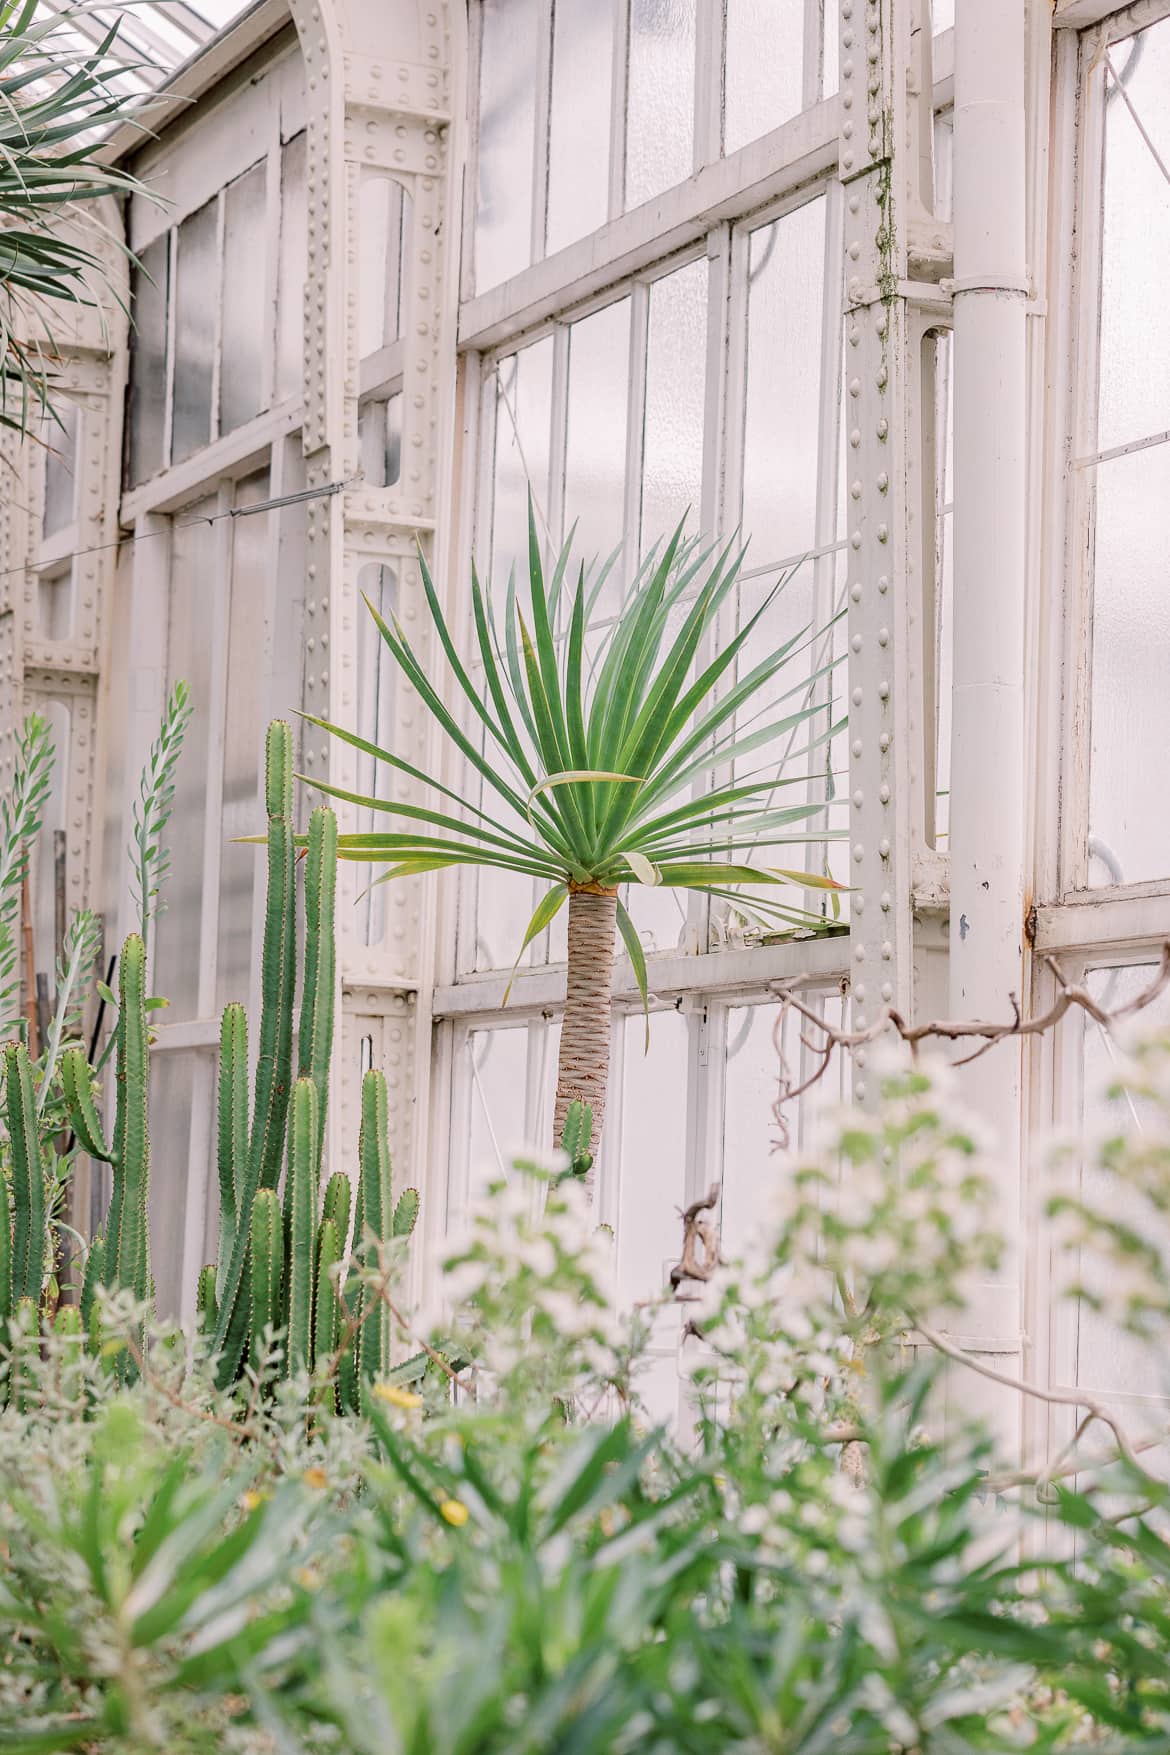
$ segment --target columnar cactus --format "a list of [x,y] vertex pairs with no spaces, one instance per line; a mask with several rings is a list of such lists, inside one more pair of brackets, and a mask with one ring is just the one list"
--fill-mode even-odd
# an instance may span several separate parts
[[[390,1362],[390,1323],[384,1308],[363,1321],[361,1268],[346,1271],[351,1249],[364,1264],[374,1245],[411,1234],[419,1196],[407,1189],[393,1207],[385,1078],[371,1071],[363,1083],[359,1179],[355,1203],[347,1175],[336,1171],[321,1190],[336,989],[335,904],[338,829],[331,809],[313,811],[305,847],[305,955],[295,1082],[293,1028],[296,987],[296,851],[292,806],[292,736],[286,723],[269,727],[265,772],[268,878],[262,958],[259,1051],[250,1089],[247,1014],[238,1003],[225,1007],[221,1026],[217,1142],[220,1230],[216,1262],[203,1267],[197,1285],[197,1314],[216,1352],[221,1386],[234,1381],[247,1353],[256,1367],[266,1358],[265,1331],[284,1331],[284,1369],[308,1371],[337,1357],[341,1405],[357,1408],[359,1377],[381,1374]],[[83,1150],[112,1167],[113,1193],[104,1233],[91,1242],[76,1314],[62,1318],[61,1333],[87,1335],[92,1349],[101,1347],[98,1286],[130,1290],[144,1303],[152,1297],[147,1210],[150,1173],[146,956],[141,936],[130,934],[120,955],[114,1126],[109,1144],[94,1100],[96,1077],[81,1046],[67,1047],[60,1059],[60,1081],[69,1120]],[[41,1161],[33,1071],[25,1047],[13,1041],[2,1052],[12,1185],[0,1174],[0,1347],[19,1311],[38,1325],[46,1253],[45,1184]],[[283,1202],[277,1191],[284,1167]]]

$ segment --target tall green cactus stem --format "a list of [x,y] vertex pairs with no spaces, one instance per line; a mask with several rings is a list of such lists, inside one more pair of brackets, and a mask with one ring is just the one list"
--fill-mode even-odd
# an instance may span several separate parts
[[113,1142],[113,1195],[106,1230],[105,1284],[130,1289],[138,1299],[146,1300],[150,1293],[149,1244],[147,1222],[147,1200],[149,1184],[149,1140],[148,1107],[149,1057],[146,1000],[146,961],[144,944],[137,934],[127,935],[119,961],[119,1018],[117,1027],[115,1124]]
[[220,1237],[215,1274],[216,1302],[222,1292],[238,1230],[250,1189],[247,1021],[243,1006],[233,1003],[225,1007],[221,1023],[218,1101],[217,1160],[220,1197]]
[[45,1192],[29,1054],[22,1043],[8,1043],[3,1050],[6,1091],[6,1115],[12,1164],[14,1213],[10,1305],[17,1306],[27,1299],[35,1309],[39,1306],[44,1264]]
[[253,1366],[258,1366],[266,1328],[275,1328],[279,1325],[281,1287],[283,1272],[283,1219],[277,1194],[271,1190],[259,1190],[254,1200],[251,1218],[251,1354]]
[[204,1330],[214,1333],[217,1318],[216,1271],[215,1264],[205,1264],[200,1271],[197,1282],[196,1311],[198,1321]]
[[292,790],[292,733],[286,721],[275,721],[269,726],[266,748],[266,780],[268,880],[261,972],[262,1005],[251,1144],[251,1167],[253,1187],[276,1188],[283,1161],[292,1064],[292,1036],[295,981],[295,859]]
[[323,1145],[328,1095],[328,1081],[333,1039],[336,971],[334,926],[337,861],[337,823],[333,811],[323,806],[314,810],[310,819],[305,869],[305,971],[300,1020],[298,1074],[312,1078],[318,1094],[319,1151]]
[[349,1237],[349,1225],[351,1198],[351,1189],[348,1177],[341,1171],[334,1173],[328,1180],[322,1205],[321,1218],[332,1222],[336,1233],[339,1254],[345,1255]]
[[[10,1206],[7,1179],[0,1168],[0,1351],[7,1347],[9,1338],[9,1318],[13,1307],[12,1294],[12,1251],[13,1247]],[[4,1390],[0,1385],[0,1407],[4,1401]]]
[[394,1208],[392,1224],[392,1236],[396,1239],[407,1239],[412,1235],[417,1222],[420,1205],[420,1198],[417,1189],[407,1187],[400,1196]]
[[319,1141],[317,1091],[311,1078],[301,1077],[294,1084],[285,1208],[285,1231],[288,1238],[288,1359],[290,1373],[312,1367],[312,1313],[318,1195],[317,1172]]
[[[388,1095],[384,1074],[373,1068],[364,1075],[361,1090],[361,1122],[359,1138],[360,1169],[355,1243],[360,1260],[370,1238],[384,1240],[389,1233],[392,1208],[392,1173],[388,1125]],[[388,1365],[390,1354],[390,1314],[383,1303],[382,1308],[361,1326],[359,1341],[360,1375],[372,1379],[379,1377]]]
[[87,1256],[79,1302],[82,1322],[86,1330],[90,1331],[95,1305],[96,1288],[102,1281],[104,1266],[104,1238],[99,1234],[92,1239]]
[[332,1220],[324,1219],[320,1225],[317,1242],[314,1335],[314,1360],[319,1364],[328,1362],[337,1348],[339,1331],[338,1292],[334,1270],[339,1259],[340,1249],[336,1230]]

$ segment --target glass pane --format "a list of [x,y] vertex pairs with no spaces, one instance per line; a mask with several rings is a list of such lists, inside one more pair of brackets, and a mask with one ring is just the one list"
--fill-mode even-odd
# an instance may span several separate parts
[[[57,875],[58,833],[64,836],[68,818],[68,800],[66,794],[71,764],[72,711],[69,700],[41,699],[37,708],[48,721],[55,755],[50,788],[41,817],[41,827],[35,841],[30,878],[30,897],[32,909],[32,959],[34,976],[45,976],[50,1000],[55,992],[55,972],[60,949],[57,939]],[[62,869],[62,876],[66,886],[64,901],[68,894],[68,873]]]
[[630,209],[686,178],[692,172],[696,0],[631,0],[629,23],[625,206]]
[[278,275],[276,393],[278,399],[302,393],[304,341],[304,292],[307,269],[306,133],[302,132],[288,141],[282,148],[280,241]]
[[[1163,1396],[1169,1388],[1164,1352],[1117,1327],[1110,1317],[1082,1303],[1077,1309],[1077,1353],[1075,1381],[1078,1385],[1111,1393]],[[1122,1126],[1134,1133],[1159,1125],[1159,1117],[1145,1115],[1139,1103],[1131,1110],[1106,1101],[1105,1093],[1114,1075],[1118,1050],[1111,1037],[1093,1020],[1084,1014],[1083,1045],[1084,1134],[1089,1139],[1106,1140]],[[1121,1224],[1128,1224],[1160,1251],[1164,1264],[1170,1264],[1170,1225],[1116,1175],[1088,1164],[1081,1170],[1081,1194],[1089,1206]],[[1092,997],[1108,1012],[1121,1008],[1148,988],[1156,972],[1153,964],[1091,971],[1087,984]],[[1170,1021],[1170,996],[1164,993],[1140,1017],[1141,1029],[1166,1028]],[[1075,1264],[1066,1259],[1060,1263],[1060,1284],[1073,1278]],[[1094,1275],[1086,1262],[1083,1269],[1090,1284],[1100,1278],[1101,1266]]]
[[[623,540],[626,463],[626,421],[630,360],[630,303],[627,297],[572,325],[570,336],[565,495],[565,530],[577,523],[576,554],[589,566],[603,561]],[[619,569],[614,567],[597,607],[599,614],[612,614],[618,605]]]
[[[645,1051],[645,1022],[640,1012],[624,1019],[618,1034],[623,1059],[617,1232],[619,1301],[625,1306],[660,1291],[680,1253],[682,1233],[678,1215],[685,1202],[686,1103],[688,1027],[684,1016],[673,1010],[651,1014],[649,1051]],[[619,1116],[611,1112],[607,1118],[607,1134],[619,1123]]]
[[72,522],[74,514],[75,477],[79,423],[79,405],[61,398],[56,405],[58,420],[45,420],[41,435],[45,448],[44,500],[42,530],[45,537],[51,536]]
[[491,532],[491,578],[494,592],[501,597],[513,566],[519,583],[528,575],[528,492],[531,485],[538,532],[548,541],[553,340],[550,336],[500,361],[496,369],[495,466]]
[[804,0],[726,0],[725,101],[724,149],[728,154],[781,124],[802,108]]
[[391,397],[370,402],[362,406],[359,416],[359,442],[363,480],[367,486],[384,487],[395,485],[400,478],[402,429],[402,395],[397,393]]
[[409,227],[410,201],[402,185],[389,177],[370,177],[361,182],[359,208],[359,352],[363,358],[392,343],[400,335],[406,235]]
[[1170,817],[1151,805],[1148,761],[1170,741],[1170,697],[1166,685],[1170,632],[1170,594],[1167,590],[1166,557],[1170,550],[1170,446],[1163,445],[1098,465],[1095,535],[1091,722],[1090,883],[1134,883],[1170,874]]
[[704,259],[656,282],[651,286],[647,360],[642,482],[641,545],[643,552],[661,537],[667,537],[685,514],[691,531],[699,527],[701,511],[704,422],[708,267]]
[[[223,786],[217,973],[217,1011],[230,1001],[247,1002],[252,965],[253,890],[264,856],[256,847],[238,844],[237,838],[263,831],[263,810],[258,789],[263,758],[265,694],[261,671],[264,664],[270,531],[268,513],[259,513],[232,521],[232,559]],[[263,471],[238,484],[236,507],[256,506],[269,497],[269,475]]]
[[60,572],[40,574],[38,584],[38,607],[40,631],[43,638],[54,640],[66,640],[72,637],[74,598],[72,566]]
[[[359,603],[357,647],[357,729],[360,736],[384,749],[392,746],[397,667],[364,603]],[[388,623],[397,612],[397,575],[391,567],[368,564],[359,569],[358,591],[370,600]],[[357,902],[361,942],[371,945],[380,944],[384,935],[387,897],[386,886],[376,884]],[[367,796],[389,796],[394,789],[388,770],[373,758],[358,751],[356,791]],[[402,829],[408,825],[368,809],[357,811],[356,833]],[[363,882],[378,877],[378,872],[372,868],[363,874]]]
[[174,808],[169,827],[171,866],[164,912],[158,920],[155,991],[170,1001],[169,1019],[182,1020],[198,1015],[207,780],[211,731],[212,651],[207,635],[209,611],[209,581],[216,578],[220,527],[195,521],[213,515],[218,507],[213,495],[178,514],[172,527],[167,689],[183,678],[190,686],[193,709],[176,775]]
[[750,545],[747,567],[798,555],[814,544],[817,479],[817,447],[820,403],[825,206],[821,197],[752,234],[750,239],[747,371],[744,441],[742,529]]
[[172,462],[180,462],[208,443],[211,433],[212,381],[217,287],[219,283],[216,256],[217,203],[214,199],[181,223],[179,228],[176,281],[175,351]]
[[1103,449],[1166,429],[1170,422],[1170,308],[1164,293],[1170,274],[1170,186],[1165,167],[1170,160],[1170,19],[1166,19],[1109,48],[1105,84],[1105,151],[1101,277],[1100,380],[1098,446]]
[[258,413],[264,404],[263,381],[265,363],[272,346],[272,311],[266,307],[264,252],[266,196],[266,165],[262,162],[228,185],[225,191],[223,286],[220,395],[220,433],[230,432]]
[[165,234],[139,252],[139,264],[131,273],[131,338],[128,421],[128,476],[132,485],[142,481],[163,466],[167,383],[166,377],[169,234]]
[[[726,1015],[726,1029],[721,1224],[721,1246],[728,1258],[743,1255],[775,1209],[780,1177],[787,1175],[791,1164],[781,1153],[800,1145],[818,1111],[844,1102],[849,1056],[838,1051],[823,1078],[797,1099],[779,1105],[782,1073],[790,1087],[810,1079],[821,1057],[802,1047],[802,1034],[816,1044],[820,1032],[777,1003],[731,1007]],[[813,991],[804,1000],[836,1027],[843,1024],[843,1007],[839,993],[818,997]]]
[[194,1052],[173,1050],[154,1054],[151,1060],[150,1118],[151,1139],[151,1184],[148,1208],[150,1235],[151,1268],[156,1290],[156,1304],[160,1316],[178,1316],[181,1303],[181,1286],[194,1080],[197,1056]]
[[535,119],[540,33],[538,0],[481,0],[482,40],[479,105],[478,171],[475,237],[476,288],[480,291],[498,284],[528,265],[531,259],[532,192],[534,177]]
[[608,202],[615,9],[614,0],[559,0],[555,10],[549,147],[548,202],[546,252],[550,254],[601,226],[608,217]]
[[468,1205],[480,1198],[489,1183],[505,1173],[512,1153],[527,1143],[524,1138],[527,1065],[527,1031],[522,1027],[497,1030],[479,1030],[469,1033],[464,1050],[465,1062],[460,1074],[470,1080],[468,1112]]

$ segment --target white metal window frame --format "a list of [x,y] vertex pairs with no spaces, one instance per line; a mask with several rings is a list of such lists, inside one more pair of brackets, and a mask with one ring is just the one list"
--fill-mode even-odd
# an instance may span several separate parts
[[[744,269],[751,232],[821,196],[827,203],[816,546],[817,588],[822,596],[836,566],[838,433],[843,335],[837,104],[835,96],[816,103],[726,158],[711,153],[696,130],[696,174],[638,210],[616,212],[597,232],[534,264],[502,285],[473,296],[471,253],[476,168],[473,148],[466,173],[464,298],[459,317],[462,457],[455,556],[473,553],[493,467],[494,423],[485,419],[486,391],[495,360],[603,307],[705,255],[710,263],[702,515],[707,529],[737,522],[742,478],[742,434],[748,283]],[[776,983],[803,979],[825,992],[840,991],[848,960],[848,938],[835,937],[689,954],[658,952],[648,962],[652,1006],[678,1008],[688,1014],[686,1199],[705,1189],[712,1162],[721,1161],[724,1081],[707,1070],[730,1006],[774,996]],[[428,1176],[431,1238],[467,1197],[467,1106],[471,1094],[456,1073],[462,1045],[476,1028],[512,1027],[557,1014],[563,1002],[563,965],[535,964],[516,973],[506,1015],[502,1009],[508,973],[457,975],[453,930],[442,930],[433,1001],[432,1161]],[[953,34],[946,30],[934,43],[935,113],[949,106],[953,93]],[[615,974],[615,1021],[639,1005],[632,969],[621,957]],[[696,103],[711,103],[711,43],[700,52]],[[459,884],[444,885],[440,906],[445,927],[454,928]],[[460,620],[470,626],[468,584],[461,570],[454,584]],[[622,1104],[620,1057],[615,1055],[611,1102],[618,1117]],[[627,467],[627,518],[638,486]],[[564,371],[554,374],[554,394],[565,395]],[[599,1200],[604,1204],[605,1167],[599,1165]],[[478,39],[473,35],[471,67],[478,67]]]
[[[1038,402],[1043,487],[1038,512],[1044,528],[1039,584],[1041,603],[1054,609],[1038,618],[1037,783],[1032,1008],[1042,1013],[1058,995],[1055,961],[1063,980],[1084,984],[1099,970],[1156,966],[1158,946],[1170,933],[1170,879],[1087,889],[1093,568],[1091,475],[1093,463],[1121,452],[1099,452],[1096,447],[1101,229],[1102,104],[1085,102],[1088,83],[1104,80],[1103,48],[1141,27],[1170,17],[1170,0],[1142,0],[1120,9],[1113,0],[1057,0],[1051,89],[1052,145],[1048,173],[1049,268],[1046,303],[1047,333],[1043,404]],[[1069,1264],[1057,1255],[1043,1210],[1058,1183],[1040,1140],[1046,1121],[1076,1129],[1085,1106],[1084,1015],[1075,1011],[1051,1035],[1032,1044],[1027,1060],[1034,1147],[1026,1162],[1020,1209],[1031,1216],[1024,1314],[1026,1373],[1061,1390],[1089,1389],[1131,1418],[1163,1404],[1163,1398],[1130,1394],[1081,1380],[1079,1311],[1059,1295]],[[1072,1438],[1076,1411],[1028,1404],[1024,1411],[1024,1454],[1052,1455]],[[1080,1175],[1071,1161],[1060,1173],[1067,1181]]]
[[[725,10],[722,0],[699,0],[696,14],[692,170],[697,173],[721,160],[724,146],[724,84]],[[538,39],[530,245],[531,264],[567,255],[576,245],[546,257],[545,244],[553,54],[554,0],[538,0]],[[613,77],[610,108],[608,218],[611,223],[632,210],[625,208],[628,60],[630,29],[630,0],[615,0]],[[835,61],[837,20],[832,0],[802,0],[802,117],[821,103],[826,67]],[[479,171],[477,105],[473,102],[470,147],[466,169],[461,284],[461,298],[466,302],[475,298],[475,227]],[[478,90],[483,35],[481,6],[473,1],[469,8],[469,85],[473,93]],[[657,207],[663,197],[657,197],[643,207]]]
[[1083,23],[1087,29],[1057,31],[1053,99],[1058,141],[1052,169],[1052,266],[1048,300],[1050,384],[1046,454],[1048,553],[1043,582],[1050,602],[1064,605],[1057,641],[1047,654],[1052,727],[1040,776],[1042,811],[1037,852],[1037,949],[1048,951],[1147,941],[1167,931],[1170,878],[1088,889],[1093,587],[1092,484],[1094,465],[1148,445],[1148,438],[1100,451],[1096,442],[1102,207],[1103,104],[1097,100],[1105,78],[1104,51],[1114,41],[1170,16],[1170,0],[1140,0],[1122,9],[1096,4],[1057,9],[1057,23]]

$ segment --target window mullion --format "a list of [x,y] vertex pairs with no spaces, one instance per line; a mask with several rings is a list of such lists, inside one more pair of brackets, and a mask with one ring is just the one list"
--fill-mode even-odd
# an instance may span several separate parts
[[540,0],[538,78],[535,108],[535,130],[532,226],[530,259],[534,264],[544,258],[547,221],[549,146],[553,41],[553,0]]
[[165,326],[165,366],[166,380],[163,443],[163,459],[168,465],[172,457],[173,439],[176,339],[176,298],[178,255],[178,228],[173,226],[168,234],[168,263]]
[[632,577],[641,552],[641,515],[648,335],[649,331],[649,286],[644,282],[637,282],[630,290],[630,344],[627,405],[626,410],[626,463],[623,520],[624,562],[628,577]]
[[209,443],[213,443],[220,437],[220,405],[221,393],[225,272],[226,187],[220,189],[216,197],[216,259],[214,325],[212,352],[210,423]]
[[724,0],[706,0],[698,6],[696,25],[696,59],[693,167],[697,171],[720,158],[722,143]]
[[609,194],[608,215],[611,220],[621,215],[625,207],[629,44],[631,0],[614,0],[616,11],[614,38],[610,127]]
[[824,0],[804,0],[802,79],[802,109],[808,109],[820,101],[822,81],[822,31]]

